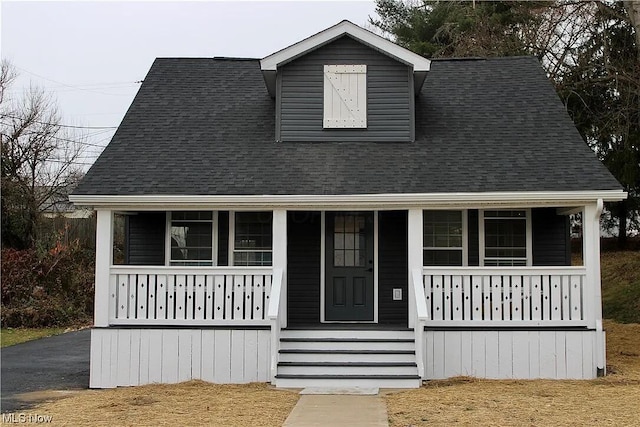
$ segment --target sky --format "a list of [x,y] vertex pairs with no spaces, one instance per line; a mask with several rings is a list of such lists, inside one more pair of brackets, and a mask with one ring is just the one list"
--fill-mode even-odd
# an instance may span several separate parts
[[373,1],[210,1],[182,2],[79,1],[41,2],[0,0],[0,55],[13,64],[19,76],[7,93],[11,98],[19,97],[28,85],[37,85],[53,95],[57,100],[63,124],[91,128],[78,130],[86,135],[88,143],[82,160],[86,167],[94,161],[110,139],[132,101],[155,57],[237,57],[262,58],[346,19],[366,28],[369,16],[375,16],[375,5]]

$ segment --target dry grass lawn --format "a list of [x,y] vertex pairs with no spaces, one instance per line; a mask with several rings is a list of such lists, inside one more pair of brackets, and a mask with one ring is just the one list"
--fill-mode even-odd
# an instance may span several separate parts
[[[591,381],[505,381],[462,378],[431,382],[419,389],[385,395],[391,426],[447,426],[453,424],[476,426],[579,426],[589,425],[606,426],[636,426],[640,424],[640,325],[606,322],[609,376]],[[85,426],[170,426],[178,425],[201,426],[281,426],[298,399],[298,394],[290,391],[277,390],[265,384],[231,385],[219,385],[196,381],[173,385],[154,385],[106,390],[83,391],[39,405],[28,413],[53,416],[52,425]]]
[[419,389],[386,395],[390,426],[448,426],[454,424],[476,426],[640,426],[640,324],[618,324],[606,321],[607,339],[607,357],[610,375],[592,381],[548,381],[544,380],[528,381],[481,380],[470,378],[458,378],[431,382]]
[[281,426],[299,398],[298,394],[290,391],[276,390],[263,383],[255,383],[243,385],[226,385],[212,384],[200,381],[191,381],[175,385],[152,385],[104,390],[91,390],[80,392],[64,398],[39,405],[25,414],[52,416],[51,425],[60,426],[254,426]]
[[57,327],[53,327],[49,328],[4,328],[0,329],[0,347],[5,347],[41,338],[60,334],[66,332],[68,329]]

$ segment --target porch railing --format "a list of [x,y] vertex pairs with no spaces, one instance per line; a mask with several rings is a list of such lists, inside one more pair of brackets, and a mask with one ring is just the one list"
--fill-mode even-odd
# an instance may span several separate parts
[[217,267],[115,266],[110,269],[110,291],[109,316],[111,325],[269,325],[269,320],[266,313],[271,294],[273,269],[258,267]]
[[423,271],[423,286],[428,315],[428,326],[501,326],[535,325],[546,326],[587,326],[589,305],[585,303],[586,283],[586,269],[581,267],[461,267],[439,268],[425,267]]
[[279,359],[280,334],[283,318],[283,300],[285,296],[285,292],[282,291],[282,283],[283,271],[280,269],[274,269],[273,276],[272,297],[269,303],[268,308],[267,316],[271,325],[271,354],[270,369],[272,382],[275,381],[275,377],[277,373],[277,367]]
[[423,276],[420,269],[413,269],[411,273],[411,284],[410,288],[414,295],[414,299],[416,303],[413,322],[416,354],[416,362],[418,370],[418,375],[423,379],[425,375],[424,356],[425,349],[424,340],[424,328],[429,318],[429,316],[423,284]]

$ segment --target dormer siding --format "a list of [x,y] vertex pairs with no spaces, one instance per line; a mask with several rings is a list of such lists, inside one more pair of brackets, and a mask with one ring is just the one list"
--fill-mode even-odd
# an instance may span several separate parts
[[[276,87],[276,141],[312,142],[331,141],[409,142],[415,139],[414,122],[414,83],[412,67],[377,51],[347,36],[343,36],[278,68]],[[324,77],[324,65],[344,65],[366,65],[366,128],[327,128],[323,127]]]

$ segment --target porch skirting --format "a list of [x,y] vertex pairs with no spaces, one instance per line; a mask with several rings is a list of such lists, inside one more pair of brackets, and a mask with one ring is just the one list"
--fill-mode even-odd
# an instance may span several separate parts
[[136,328],[94,328],[91,333],[90,388],[109,388],[157,383],[176,383],[193,379],[198,379],[215,383],[233,383],[266,382],[270,380],[269,362],[271,357],[270,348],[270,329],[238,329]]
[[425,330],[425,375],[427,379],[443,379],[456,376],[466,376],[495,379],[593,379],[598,375],[597,362],[597,334],[601,333],[604,343],[604,332],[593,330],[483,330]]
[[[271,355],[271,333],[270,329],[186,328],[141,328],[111,327],[92,329],[91,341],[90,388],[109,388],[157,383],[175,383],[195,379],[216,383],[271,382],[269,366]],[[454,329],[437,328],[424,331],[424,352],[425,380],[464,376],[495,379],[591,379],[597,376],[597,330],[546,330],[542,329],[522,330]]]

